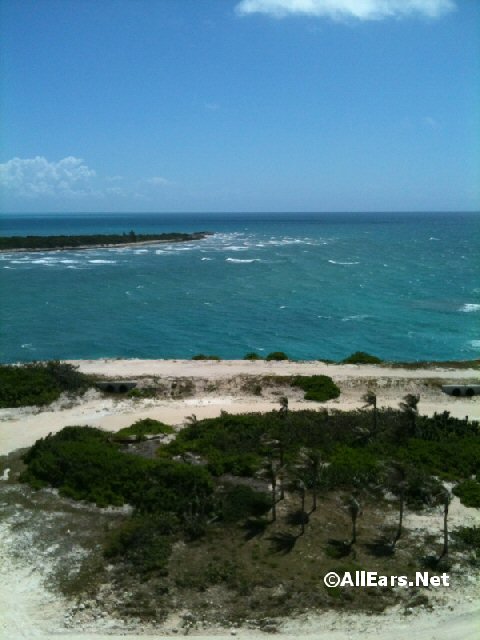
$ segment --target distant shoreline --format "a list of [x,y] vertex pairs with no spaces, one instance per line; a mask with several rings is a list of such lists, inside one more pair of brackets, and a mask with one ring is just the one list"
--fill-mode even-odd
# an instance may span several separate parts
[[[120,248],[173,243],[188,242],[197,240],[201,240],[213,234],[213,232],[206,232],[196,232],[189,234],[178,234],[178,237],[162,238],[161,235],[177,235],[175,234],[158,234],[158,236],[149,239],[124,242],[111,242],[74,245],[61,245],[49,246],[0,248],[0,254],[7,253],[24,253],[77,250]],[[78,236],[45,236],[45,238],[74,238]],[[31,238],[42,238],[42,236],[26,236],[17,238],[20,240]],[[142,238],[149,237],[145,235],[140,235],[136,237]],[[101,236],[95,234],[91,236],[96,238]],[[88,236],[82,234],[81,238],[87,238]],[[0,241],[6,239],[0,237]],[[111,237],[106,234],[106,238]]]

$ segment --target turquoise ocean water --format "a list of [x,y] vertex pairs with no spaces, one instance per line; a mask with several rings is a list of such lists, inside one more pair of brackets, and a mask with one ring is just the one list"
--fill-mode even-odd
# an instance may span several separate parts
[[0,360],[6,362],[50,359],[114,357],[187,358],[200,352],[238,359],[251,350],[263,354],[280,349],[297,359],[342,358],[359,349],[390,359],[467,359],[480,357],[480,214],[297,214],[241,214],[207,215],[124,214],[0,215],[0,235],[107,233],[213,230],[216,234],[200,242],[135,248],[0,254],[1,329]]

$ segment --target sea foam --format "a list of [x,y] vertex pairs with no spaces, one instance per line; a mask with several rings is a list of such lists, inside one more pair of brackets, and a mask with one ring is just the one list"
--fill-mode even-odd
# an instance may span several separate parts
[[480,309],[480,304],[474,303],[466,303],[458,310],[461,312],[466,312],[464,313],[471,312],[478,312]]

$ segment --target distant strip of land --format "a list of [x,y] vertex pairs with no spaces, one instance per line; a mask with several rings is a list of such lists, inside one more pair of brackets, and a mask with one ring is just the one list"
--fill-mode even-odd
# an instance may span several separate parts
[[72,249],[76,250],[98,248],[123,247],[161,243],[186,242],[204,239],[204,238],[214,233],[207,231],[184,233],[176,232],[156,234],[137,234],[133,231],[127,233],[115,234],[71,235],[37,236],[20,236],[0,237],[0,252],[34,251],[65,250]]

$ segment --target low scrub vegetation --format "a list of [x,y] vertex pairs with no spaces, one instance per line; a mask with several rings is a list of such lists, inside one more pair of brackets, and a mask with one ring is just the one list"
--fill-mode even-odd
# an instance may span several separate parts
[[191,360],[205,360],[220,361],[221,359],[219,356],[215,355],[206,355],[201,353],[196,355],[192,356]]
[[463,504],[468,507],[480,508],[480,483],[475,480],[471,479],[463,482],[454,487],[453,492],[456,496],[458,496]]
[[[420,568],[427,543],[404,533],[403,512],[439,505],[438,535],[448,526],[448,504],[450,497],[441,480],[453,481],[464,504],[475,504],[478,486],[471,478],[480,473],[480,432],[478,423],[454,418],[445,413],[430,417],[418,416],[415,396],[406,396],[400,409],[378,410],[371,397],[368,409],[346,412],[319,410],[290,411],[285,397],[279,410],[265,414],[223,415],[215,419],[196,420],[181,430],[171,442],[159,444],[155,459],[143,458],[102,430],[73,426],[37,442],[24,457],[26,468],[22,478],[35,487],[54,486],[64,495],[103,506],[129,504],[133,509],[132,516],[105,539],[104,550],[120,592],[131,588],[133,576],[163,598],[179,602],[189,593],[199,610],[206,611],[204,596],[211,585],[222,585],[223,612],[230,620],[275,615],[281,601],[283,613],[330,606],[371,608],[372,599],[362,591],[326,590],[319,580],[329,570],[375,569],[385,574],[408,575]],[[460,548],[477,549],[478,529],[458,529],[451,538],[455,543],[449,552],[447,534],[437,546],[438,560]],[[165,432],[165,425],[146,419],[123,431],[136,437]],[[374,594],[379,609],[404,596],[389,589]],[[397,509],[397,524],[384,525],[386,510],[392,517]],[[272,589],[283,586],[276,596]],[[212,619],[220,614],[212,608]]]
[[373,355],[363,352],[359,351],[352,354],[343,360],[342,361],[343,364],[380,364],[384,361]]
[[246,354],[245,355],[243,359],[246,360],[261,360],[262,358],[261,356],[254,352],[250,352]]
[[102,245],[106,245],[127,244],[139,242],[178,242],[202,239],[208,235],[212,235],[208,232],[183,233],[141,234],[136,234],[133,230],[128,233],[118,234],[65,235],[49,236],[23,236],[0,237],[0,250],[33,249],[33,250],[71,248]]
[[166,435],[173,434],[174,430],[171,426],[154,419],[148,418],[139,420],[130,426],[122,429],[115,433],[114,438],[117,439],[126,439],[131,438],[137,441],[145,440],[147,436],[156,435]]
[[281,351],[276,351],[268,354],[265,359],[268,361],[278,361],[289,360],[289,358],[286,353],[285,353]]
[[69,364],[56,361],[51,361],[44,363],[35,363],[24,365],[0,365],[0,408],[29,406],[34,405],[46,405],[58,399],[62,392],[75,393],[83,393],[88,387],[93,385],[92,379],[88,376],[79,372],[76,368]]
[[307,400],[322,402],[337,398],[340,394],[340,390],[338,387],[329,376],[321,375],[315,375],[311,376],[297,376],[293,379],[292,384],[293,386],[300,387],[305,393],[304,398]]

